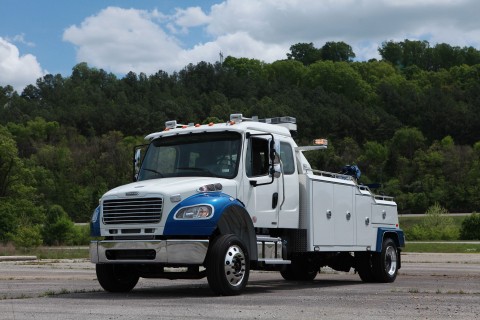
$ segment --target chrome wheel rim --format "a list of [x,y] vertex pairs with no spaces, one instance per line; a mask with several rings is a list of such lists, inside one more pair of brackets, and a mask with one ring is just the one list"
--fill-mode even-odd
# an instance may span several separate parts
[[225,258],[224,270],[227,281],[233,286],[237,286],[241,284],[245,276],[245,256],[242,250],[239,246],[235,245],[229,248],[226,253]]
[[385,255],[385,270],[389,276],[394,276],[396,272],[397,266],[397,256],[395,248],[392,246],[390,246],[386,248]]

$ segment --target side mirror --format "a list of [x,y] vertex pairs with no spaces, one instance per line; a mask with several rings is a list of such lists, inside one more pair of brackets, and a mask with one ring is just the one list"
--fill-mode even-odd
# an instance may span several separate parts
[[140,172],[142,162],[145,149],[146,150],[147,145],[140,145],[134,147],[133,167],[133,181],[137,181],[139,172]]
[[269,155],[270,161],[271,167],[270,165],[269,173],[272,177],[272,182],[274,177],[278,178],[280,174],[276,174],[278,170],[276,164],[279,163],[278,158],[279,160],[276,150],[275,145],[275,141],[272,137],[272,140],[270,140],[269,147]]
[[269,161],[273,164],[275,160],[276,151],[275,148],[275,142],[273,138],[272,139],[271,141],[270,139],[270,148],[269,152],[270,160],[272,161]]

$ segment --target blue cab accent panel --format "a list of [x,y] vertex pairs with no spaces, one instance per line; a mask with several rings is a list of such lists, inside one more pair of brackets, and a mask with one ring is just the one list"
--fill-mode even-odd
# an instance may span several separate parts
[[101,236],[100,229],[100,206],[98,206],[94,211],[92,215],[92,217],[90,221],[90,236],[94,237],[98,237]]
[[403,230],[396,228],[386,228],[380,227],[382,228],[378,228],[377,233],[376,248],[376,252],[381,252],[382,248],[382,245],[385,233],[394,233],[397,235],[398,241],[397,246],[400,247],[404,247],[405,245],[405,239]]
[[[233,205],[244,207],[242,203],[226,194],[218,192],[210,192],[208,193],[202,193],[194,195],[182,201],[171,210],[167,219],[164,230],[164,235],[180,235],[203,236],[209,236],[216,229],[217,223],[225,209]],[[174,216],[179,209],[183,207],[189,207],[203,204],[211,205],[214,210],[213,215],[207,219],[175,219]]]

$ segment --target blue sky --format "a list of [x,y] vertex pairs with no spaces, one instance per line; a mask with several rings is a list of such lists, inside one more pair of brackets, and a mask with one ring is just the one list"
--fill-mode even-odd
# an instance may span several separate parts
[[247,57],[269,62],[285,58],[290,46],[299,42],[313,42],[318,48],[328,41],[344,41],[352,46],[359,60],[378,58],[377,50],[383,41],[411,39],[428,40],[431,45],[442,42],[460,46],[472,46],[480,50],[480,1],[474,0],[224,0],[184,0],[117,0],[83,0],[79,1],[59,0],[0,0],[0,86],[11,85],[19,92],[28,84],[35,84],[36,79],[48,73],[69,76],[73,67],[80,62],[87,62],[89,66],[103,69],[121,76],[129,71],[151,74],[161,70],[169,72],[178,71],[188,64],[203,61],[214,62],[218,59],[220,51],[226,56]]

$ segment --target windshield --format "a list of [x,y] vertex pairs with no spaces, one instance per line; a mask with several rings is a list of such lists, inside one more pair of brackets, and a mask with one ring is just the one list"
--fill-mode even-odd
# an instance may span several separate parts
[[216,132],[214,133],[192,133],[159,138],[153,141],[149,146],[145,155],[138,177],[138,181],[152,179],[168,177],[199,176],[209,176],[233,179],[237,174],[241,148],[241,134],[233,132]]

